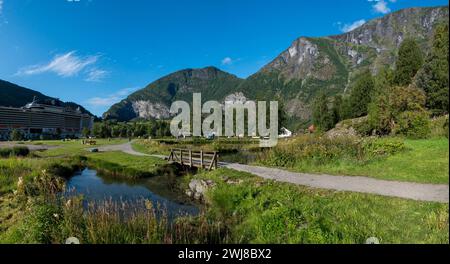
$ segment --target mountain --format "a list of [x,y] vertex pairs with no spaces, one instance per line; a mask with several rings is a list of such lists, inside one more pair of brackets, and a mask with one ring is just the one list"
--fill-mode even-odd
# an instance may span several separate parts
[[172,101],[184,98],[191,102],[192,92],[202,92],[204,101],[208,99],[222,100],[228,96],[254,100],[278,100],[282,102],[289,117],[289,127],[295,129],[301,126],[305,126],[311,120],[311,104],[316,95],[323,91],[329,96],[347,93],[351,88],[353,80],[364,70],[369,69],[374,73],[383,67],[393,67],[399,45],[406,38],[415,38],[425,53],[430,49],[434,24],[441,22],[448,22],[448,6],[443,7],[415,8],[404,9],[370,21],[351,31],[343,34],[324,37],[301,37],[297,39],[282,53],[256,73],[243,80],[212,67],[194,70],[185,70],[171,74],[151,84],[142,90],[135,93],[106,112],[103,117],[125,121],[137,117],[169,118],[168,110]]
[[311,104],[315,96],[322,91],[331,96],[348,91],[353,81],[362,70],[369,69],[375,74],[381,67],[393,67],[399,45],[406,38],[410,37],[416,39],[425,53],[429,50],[433,33],[433,25],[439,21],[448,20],[448,7],[437,7],[435,8],[411,8],[398,11],[368,22],[352,31],[339,35],[315,38],[301,37],[294,41],[291,46],[258,72],[248,78],[239,88],[247,97],[259,99],[278,97],[285,105],[285,109],[295,122],[290,122],[299,124],[308,122],[311,117]]
[[192,94],[198,92],[202,93],[202,101],[222,99],[228,95],[234,93],[243,80],[233,75],[220,70],[214,67],[207,67],[200,69],[187,69],[176,72],[162,78],[148,85],[147,87],[132,94],[117,104],[114,105],[102,116],[106,119],[113,119],[121,121],[128,121],[135,118],[140,118],[149,119],[153,118],[160,119],[169,117],[169,112],[171,103],[178,100],[183,100],[188,102],[192,102]]
[[26,88],[17,85],[0,79],[0,106],[17,107],[21,107],[32,101],[34,97],[36,97],[41,100],[55,100],[59,102],[62,106],[67,107],[74,109],[80,107],[81,112],[93,115],[83,107],[75,103],[71,102],[63,102],[58,99],[50,97],[39,92]]

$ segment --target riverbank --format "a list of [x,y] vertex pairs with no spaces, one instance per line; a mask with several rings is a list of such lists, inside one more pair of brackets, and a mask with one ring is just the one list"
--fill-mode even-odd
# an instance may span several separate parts
[[[39,153],[36,157],[0,159],[0,167],[3,175],[0,180],[8,182],[1,195],[0,243],[63,243],[68,236],[77,236],[84,243],[364,243],[367,238],[375,236],[383,243],[448,243],[448,204],[416,201],[365,194],[314,189],[266,180],[247,173],[223,168],[215,171],[201,171],[177,177],[176,186],[183,195],[193,180],[203,181],[211,183],[202,198],[205,204],[205,210],[195,217],[182,217],[169,226],[167,218],[154,217],[154,204],[142,201],[145,209],[134,210],[132,218],[125,220],[120,218],[121,212],[129,209],[130,205],[105,202],[91,207],[96,208],[85,214],[81,208],[81,200],[48,200],[50,196],[46,192],[22,195],[20,191],[24,183],[30,183],[34,190],[41,190],[39,186],[58,186],[60,181],[54,182],[48,166],[58,163],[63,169],[66,164],[95,160],[111,162],[123,171],[116,176],[127,176],[128,171],[154,172],[159,166],[164,166],[165,161],[148,157],[139,157],[117,152],[99,153],[90,153],[85,149],[71,150],[78,148],[72,143],[57,149],[59,153],[55,156],[55,149]],[[75,158],[82,152],[85,159]],[[24,182],[20,184],[19,177],[24,177]],[[99,168],[106,163],[98,162]],[[58,173],[68,171],[60,168]]]

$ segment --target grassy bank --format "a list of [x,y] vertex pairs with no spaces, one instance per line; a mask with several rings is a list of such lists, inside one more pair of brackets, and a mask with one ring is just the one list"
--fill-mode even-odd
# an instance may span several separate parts
[[[166,215],[155,217],[159,207],[144,200],[139,208],[134,204],[104,202],[90,205],[87,211],[83,210],[79,197],[68,200],[56,198],[55,193],[61,190],[65,178],[82,165],[87,165],[115,176],[127,179],[134,179],[159,174],[161,168],[165,168],[165,161],[151,157],[138,157],[119,152],[90,153],[74,143],[69,143],[58,149],[60,155],[55,155],[54,149],[39,153],[39,156],[0,158],[0,243],[63,243],[67,237],[74,236],[80,239],[82,243],[364,243],[368,237],[375,236],[383,243],[449,243],[448,204],[423,202],[365,194],[321,190],[264,180],[249,174],[227,169],[220,169],[210,172],[205,171],[176,178],[181,190],[185,190],[192,179],[212,180],[215,184],[205,195],[206,211],[197,217],[183,217],[169,224]],[[279,148],[304,147],[317,159],[304,160],[326,170],[326,163],[319,165],[325,161],[336,161],[335,157],[345,157],[353,168],[365,168],[371,164],[382,173],[382,168],[401,168],[404,174],[421,175],[416,171],[422,161],[423,171],[431,166],[440,172],[443,166],[440,162],[448,164],[448,149],[444,150],[442,145],[449,143],[447,139],[417,140],[388,139],[367,145],[364,149],[355,148],[352,141],[335,142],[323,148],[324,144],[312,139],[301,144],[293,145],[291,141],[282,141]],[[297,152],[295,156],[289,156],[292,152],[280,152],[273,160],[270,152],[264,153],[266,161],[277,161],[277,166],[292,169],[299,169],[296,157],[306,154]],[[374,154],[367,157],[361,150]],[[76,153],[83,153],[84,158],[77,157]],[[125,210],[130,217],[123,218]],[[62,142],[54,142],[61,146]]]
[[396,154],[371,160],[363,163],[353,162],[349,160],[339,160],[326,164],[313,164],[305,162],[300,162],[293,167],[293,170],[304,172],[327,173],[339,175],[345,175],[368,176],[376,178],[391,180],[408,181],[424,183],[434,183],[449,184],[449,152],[448,139],[444,138],[438,139],[412,140],[404,140],[406,150]]
[[448,138],[436,138],[416,140],[399,138],[352,138],[328,139],[316,136],[301,136],[282,143],[260,155],[257,163],[267,166],[279,167],[298,172],[323,173],[338,175],[346,175],[365,176],[389,180],[407,181],[425,183],[449,183],[449,174],[448,163],[449,159]]
[[217,185],[207,194],[208,210],[207,216],[215,222],[219,221],[229,228],[230,238],[234,243],[364,243],[367,238],[373,236],[379,238],[382,243],[448,243],[449,236],[448,209],[448,204],[422,202],[364,194],[320,190],[263,180],[248,174],[226,169],[220,169],[213,172],[205,172],[193,177],[199,179],[209,179],[214,181]]
[[[1,222],[0,243],[63,243],[69,236],[75,236],[83,243],[281,243],[364,243],[368,237],[375,236],[383,243],[448,243],[448,204],[424,202],[362,194],[321,190],[264,180],[249,174],[227,169],[220,169],[212,172],[203,171],[195,175],[183,177],[180,184],[186,188],[191,179],[212,180],[216,185],[206,193],[206,211],[197,217],[183,217],[170,224],[163,212],[163,217],[156,217],[157,212],[161,212],[158,206],[144,200],[140,202],[145,206],[136,207],[136,204],[104,202],[90,205],[87,211],[82,209],[82,200],[74,197],[70,200],[58,199],[53,195],[59,188],[48,188],[48,186],[59,186],[49,172],[37,172],[33,180],[25,182],[22,187],[16,184],[11,190],[0,196]],[[23,164],[24,167],[37,165],[32,162]],[[69,169],[70,165],[61,165]],[[124,211],[129,217],[124,218]],[[31,192],[23,190],[36,190]]]
[[164,166],[168,163],[160,158],[141,156],[134,156],[121,152],[106,152],[102,153],[95,153],[84,155],[87,159],[87,166],[94,168],[104,174],[115,177],[119,177],[127,179],[135,179],[155,176],[160,174],[164,170],[169,168],[172,166]]

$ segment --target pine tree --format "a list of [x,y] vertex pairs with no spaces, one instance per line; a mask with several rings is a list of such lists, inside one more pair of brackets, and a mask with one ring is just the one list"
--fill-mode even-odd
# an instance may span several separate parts
[[333,117],[328,107],[328,100],[327,96],[323,93],[321,93],[316,99],[314,102],[313,109],[313,120],[315,125],[322,131],[327,131],[333,127]]
[[409,85],[416,74],[421,67],[423,63],[423,56],[421,51],[418,45],[414,39],[405,39],[400,46],[396,63],[396,68],[394,76],[394,84],[400,86],[405,86]]
[[336,124],[342,120],[343,120],[342,111],[343,99],[341,95],[338,95],[334,97],[333,106],[331,112],[334,125],[335,124]]
[[428,56],[424,65],[417,75],[416,84],[419,88],[423,89],[426,93],[427,99],[426,106],[435,114],[444,114],[449,112],[449,66],[448,62],[449,58],[449,29],[448,24],[441,24],[435,27],[435,31],[432,50]]
[[363,116],[368,113],[368,106],[371,101],[372,96],[374,89],[374,81],[370,72],[371,71],[366,71],[361,74],[357,80],[352,88],[349,98],[349,110],[350,118],[354,118]]

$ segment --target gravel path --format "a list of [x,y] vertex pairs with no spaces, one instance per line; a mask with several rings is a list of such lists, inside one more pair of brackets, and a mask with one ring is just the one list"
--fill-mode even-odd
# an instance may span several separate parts
[[150,156],[150,155],[135,151],[132,147],[131,142],[127,142],[127,143],[115,145],[110,145],[98,147],[98,149],[100,152],[111,151],[121,151],[128,154],[138,156]]
[[358,176],[343,176],[325,175],[298,173],[272,168],[245,165],[232,163],[224,166],[224,167],[253,174],[261,177],[267,179],[307,186],[317,188],[329,189],[341,191],[349,191],[376,194],[380,195],[404,198],[423,201],[429,201],[449,203],[449,186],[442,184],[424,184],[408,182],[390,181]]
[[[340,191],[348,191],[373,194],[410,199],[415,200],[449,203],[449,186],[444,184],[425,184],[409,182],[391,181],[359,176],[340,176],[320,174],[312,174],[291,172],[279,169],[231,163],[220,162],[219,166],[250,173],[263,178],[306,186],[316,188],[328,189]],[[150,155],[134,151],[130,142],[124,144],[99,147],[99,151],[122,151],[129,154],[139,156],[151,156],[161,158],[167,158],[161,155]]]

